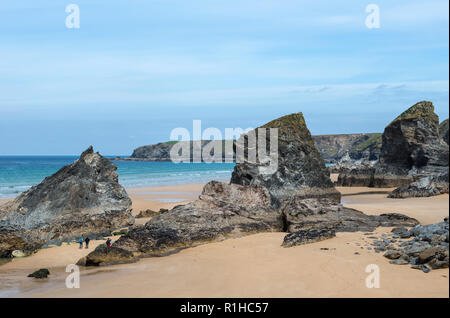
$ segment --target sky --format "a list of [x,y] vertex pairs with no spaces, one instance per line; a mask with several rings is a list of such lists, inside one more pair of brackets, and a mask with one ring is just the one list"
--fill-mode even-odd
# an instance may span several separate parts
[[[77,155],[90,145],[104,155],[130,155],[135,147],[168,140],[173,129],[181,126],[192,131],[193,120],[202,120],[202,128],[215,127],[219,129],[256,127],[278,117],[295,112],[303,112],[311,134],[382,132],[385,126],[404,110],[421,100],[432,101],[441,120],[448,118],[449,96],[449,32],[448,1],[382,0],[311,1],[277,0],[131,0],[124,1],[83,0],[4,1],[0,7],[0,155]],[[66,28],[66,7],[75,3],[80,11],[80,28]],[[367,28],[367,4],[376,4],[379,9],[379,28]]]

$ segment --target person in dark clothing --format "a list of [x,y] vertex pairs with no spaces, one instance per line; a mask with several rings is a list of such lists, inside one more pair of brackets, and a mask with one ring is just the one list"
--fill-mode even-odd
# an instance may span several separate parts
[[106,242],[107,247],[111,247],[111,239],[108,238]]
[[89,248],[89,244],[90,240],[89,237],[86,237],[84,241],[85,241],[85,248],[88,249]]

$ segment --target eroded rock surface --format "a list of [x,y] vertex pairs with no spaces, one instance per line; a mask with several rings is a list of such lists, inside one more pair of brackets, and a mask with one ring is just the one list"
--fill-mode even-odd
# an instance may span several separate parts
[[[237,163],[232,174],[231,183],[243,185],[249,185],[254,184],[263,186],[268,189],[275,207],[279,207],[284,201],[288,200],[293,196],[302,198],[321,197],[333,198],[336,202],[340,202],[340,193],[335,189],[333,184],[330,179],[330,175],[321,156],[316,148],[313,140],[304,120],[302,113],[296,113],[279,118],[264,125],[261,128],[266,130],[266,147],[269,148],[270,142],[270,128],[274,128],[278,129],[278,159],[276,171],[270,174],[265,174],[261,173],[261,167],[265,167],[265,163],[260,161],[254,162],[246,161],[241,163]],[[242,138],[246,141],[242,145],[245,158],[249,151],[248,134]],[[258,128],[254,132],[258,137]],[[237,158],[239,158],[238,153],[237,149]]]
[[[115,253],[109,253],[105,250],[93,252],[79,262],[88,265],[100,265],[135,261],[137,257],[159,256],[166,255],[188,247],[261,232],[284,231],[293,234],[287,236],[284,245],[289,246],[307,243],[332,237],[333,233],[341,231],[370,231],[379,226],[416,226],[417,221],[402,215],[393,214],[378,216],[368,216],[359,211],[346,208],[339,204],[341,195],[334,187],[329,177],[329,173],[315,146],[301,113],[284,116],[261,127],[266,133],[266,153],[270,152],[269,128],[278,128],[278,164],[272,173],[262,173],[260,168],[267,168],[267,161],[260,157],[255,161],[247,160],[236,165],[230,184],[214,181],[208,182],[198,199],[191,203],[175,207],[171,210],[155,216],[143,226],[133,228],[114,243]],[[248,159],[248,153],[252,150],[247,141],[251,132],[243,137],[244,143],[236,142],[236,157],[243,155]],[[254,130],[255,135],[260,134],[261,130]]]
[[106,235],[110,233],[112,229],[132,225],[134,220],[131,214],[131,201],[125,190],[118,182],[118,176],[115,165],[97,153],[90,147],[74,163],[62,168],[52,176],[46,178],[38,185],[21,194],[14,200],[0,206],[0,257],[9,257],[13,250],[32,251],[44,245],[73,239],[85,234],[91,237]]
[[[206,243],[263,232],[279,231],[285,231],[289,232],[283,244],[285,247],[309,243],[333,237],[335,232],[354,231],[370,231],[379,226],[413,226],[419,223],[415,220],[399,214],[387,214],[379,216],[369,216],[359,211],[346,208],[330,199],[296,199],[286,204],[280,209],[272,209],[270,195],[266,188],[256,185],[243,186],[212,181],[206,185],[198,200],[186,205],[178,206],[167,212],[154,217],[142,227],[133,228],[112,245],[117,251],[107,254],[103,251],[89,254],[86,258],[81,260],[79,264],[94,265],[102,265],[135,261],[137,257],[161,256],[170,254],[184,248]],[[120,251],[132,252],[128,254]]]
[[401,228],[392,230],[396,236],[405,239],[410,238],[410,241],[404,241],[396,246],[387,245],[384,249],[388,251],[383,255],[390,260],[390,264],[403,265],[410,264],[412,268],[421,270],[427,273],[433,269],[448,268],[449,264],[449,230],[448,217],[443,222],[427,225],[417,225],[408,230]]
[[337,184],[344,186],[393,187],[401,187],[391,197],[401,197],[439,194],[448,191],[448,166],[449,146],[440,138],[438,117],[434,112],[434,107],[431,102],[422,101],[414,105],[400,115],[386,127],[382,137],[382,146],[379,160],[373,167],[365,166],[351,167],[339,175]]

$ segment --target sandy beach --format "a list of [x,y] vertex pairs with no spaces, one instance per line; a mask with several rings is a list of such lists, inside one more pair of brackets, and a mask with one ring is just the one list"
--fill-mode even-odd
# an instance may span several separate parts
[[[434,270],[427,274],[409,267],[389,264],[388,260],[378,253],[368,249],[371,240],[362,232],[350,233],[338,233],[336,238],[306,245],[289,248],[280,247],[285,233],[263,233],[186,249],[176,254],[164,257],[141,259],[138,263],[92,268],[81,268],[81,289],[69,289],[65,288],[66,267],[94,249],[102,241],[93,241],[89,249],[78,249],[76,244],[66,244],[41,250],[29,257],[19,258],[0,266],[0,296],[17,297],[449,297],[449,269]],[[390,199],[384,193],[391,189],[356,188],[337,188],[343,195],[342,201],[346,206],[358,209],[369,214],[378,214],[392,212],[402,213],[415,218],[424,224],[441,221],[444,216],[448,216],[449,195],[428,198]],[[144,209],[168,208],[194,200],[201,191],[203,184],[134,189],[127,190],[133,202],[133,215]],[[365,270],[368,264],[377,264],[380,269],[380,289],[370,289],[366,287],[365,280],[368,274]],[[31,272],[42,267],[51,269],[51,277],[41,281],[25,277]],[[391,228],[378,228],[372,235],[388,232]],[[146,223],[147,219],[136,219],[137,224]]]

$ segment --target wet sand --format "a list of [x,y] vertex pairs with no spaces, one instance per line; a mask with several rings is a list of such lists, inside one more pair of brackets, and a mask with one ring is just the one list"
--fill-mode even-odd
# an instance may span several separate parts
[[[289,248],[280,247],[286,233],[263,233],[183,250],[176,254],[164,257],[141,259],[138,263],[94,268],[81,268],[81,289],[69,289],[65,288],[65,266],[75,262],[90,250],[78,250],[76,244],[44,249],[27,258],[15,259],[8,263],[0,266],[0,296],[23,297],[444,297],[449,298],[449,269],[434,270],[427,274],[404,265],[392,265],[381,254],[368,249],[370,240],[363,232],[351,233],[338,233],[336,238],[311,244]],[[344,204],[370,214],[376,214],[394,212],[407,214],[423,223],[438,222],[449,213],[448,207],[449,199],[448,195],[427,198],[389,199],[386,194],[353,194],[374,191],[368,188],[337,188],[344,193]],[[202,185],[178,186],[127,190],[132,198],[134,215],[143,209],[167,208],[195,199],[201,191]],[[369,274],[365,270],[370,263],[380,267],[380,289],[368,289],[364,281]],[[39,281],[25,276],[40,267],[48,267],[52,274],[47,280]],[[391,230],[388,228],[379,228],[374,235]],[[161,199],[172,199],[178,202],[162,202]],[[91,249],[101,242],[94,241]]]

